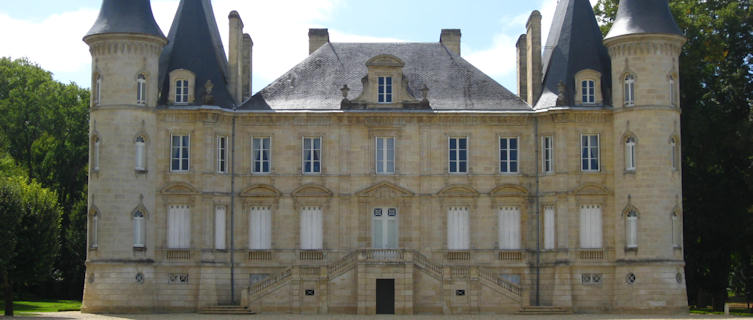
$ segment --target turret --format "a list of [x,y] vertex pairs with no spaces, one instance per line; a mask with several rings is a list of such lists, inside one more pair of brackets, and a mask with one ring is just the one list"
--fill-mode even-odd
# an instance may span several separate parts
[[[89,46],[92,57],[92,93],[90,117],[90,130],[91,146],[90,150],[88,242],[87,269],[83,310],[95,311],[107,306],[98,298],[104,289],[102,281],[95,281],[95,274],[102,274],[102,261],[121,261],[153,259],[155,245],[148,233],[153,229],[155,198],[156,152],[151,148],[157,135],[155,109],[158,102],[159,57],[167,40],[154,20],[149,0],[104,0],[98,19],[83,39]],[[144,278],[144,270],[128,276]]]
[[[651,305],[653,300],[661,301],[667,309],[682,310],[687,308],[683,274],[681,189],[680,144],[680,122],[678,58],[685,40],[670,13],[667,0],[621,0],[615,22],[604,42],[610,55],[614,114],[614,190],[617,221],[614,227],[617,259],[625,264],[617,269],[617,278],[624,276],[635,292],[642,291],[661,292],[667,296],[648,297],[636,294],[633,299],[618,299],[616,308],[628,308]],[[646,264],[655,266],[651,269],[639,267]]]

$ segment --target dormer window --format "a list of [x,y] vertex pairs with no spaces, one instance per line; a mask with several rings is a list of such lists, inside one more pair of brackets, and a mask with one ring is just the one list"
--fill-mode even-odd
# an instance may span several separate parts
[[392,103],[392,77],[378,77],[378,103]]
[[146,76],[142,73],[143,74],[139,74],[139,76],[136,80],[136,103],[142,105],[146,104]]
[[581,82],[582,100],[583,104],[594,104],[595,102],[595,82],[592,80],[584,80]]
[[175,93],[175,102],[178,103],[188,103],[188,82],[187,80],[179,79],[180,80],[176,80],[175,85],[176,90]]

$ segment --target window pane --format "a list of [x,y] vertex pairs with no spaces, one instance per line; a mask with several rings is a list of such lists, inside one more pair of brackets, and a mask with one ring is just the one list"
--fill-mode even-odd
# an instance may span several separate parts
[[450,149],[456,149],[457,141],[457,139],[451,138],[449,141],[449,145]]
[[510,153],[510,160],[513,161],[517,161],[517,150],[511,150]]
[[593,135],[591,136],[590,137],[590,146],[593,147],[598,147],[598,137],[597,135]]
[[457,172],[457,163],[453,161],[454,162],[450,162],[450,172]]
[[516,172],[518,171],[517,166],[517,162],[512,162],[510,165],[510,172]]
[[510,149],[517,149],[517,138],[512,138],[514,139],[509,139]]
[[459,148],[462,149],[466,149],[467,147],[467,140],[466,138],[463,138],[459,139]]
[[317,150],[321,149],[321,138],[315,138],[314,141],[314,149],[318,149]]
[[464,161],[468,159],[466,159],[467,153],[467,151],[465,150],[459,150],[458,152],[459,156],[459,160]]
[[459,172],[466,172],[467,170],[467,166],[466,162],[460,162],[459,165]]

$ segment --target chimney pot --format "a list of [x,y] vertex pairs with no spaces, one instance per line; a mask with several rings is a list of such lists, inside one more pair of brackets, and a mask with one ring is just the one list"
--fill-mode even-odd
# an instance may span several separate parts
[[462,54],[461,53],[460,49],[461,37],[461,29],[442,29],[440,36],[440,42],[451,51],[458,55]]
[[328,29],[324,28],[311,28],[308,33],[309,39],[309,54],[310,54],[329,42],[329,36]]

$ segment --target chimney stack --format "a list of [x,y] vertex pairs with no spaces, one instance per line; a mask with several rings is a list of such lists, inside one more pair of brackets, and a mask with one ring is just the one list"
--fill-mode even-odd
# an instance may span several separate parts
[[527,65],[526,67],[527,77],[526,83],[527,87],[527,102],[532,106],[536,104],[541,94],[542,81],[541,32],[541,13],[535,9],[531,14],[526,25],[527,32],[526,35],[526,43]]
[[329,38],[328,29],[324,28],[321,29],[311,28],[308,33],[309,39],[309,55],[315,51],[319,48],[328,43],[329,43]]
[[516,44],[517,53],[516,57],[517,67],[517,92],[520,97],[528,102],[527,76],[528,78],[527,69],[527,38],[526,34],[521,34]]
[[244,34],[243,38],[242,67],[242,83],[241,81],[242,89],[242,102],[249,98],[252,94],[252,54],[253,42],[251,36],[248,34]]
[[234,10],[230,12],[228,17],[229,21],[229,35],[228,44],[229,48],[228,67],[228,78],[229,90],[235,101],[239,105],[242,101],[242,94],[243,90],[242,85],[242,70],[243,64],[242,60],[243,42],[243,23],[237,11]]
[[451,51],[460,56],[461,52],[460,50],[461,36],[461,29],[441,29],[440,42]]

